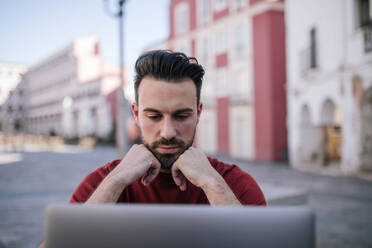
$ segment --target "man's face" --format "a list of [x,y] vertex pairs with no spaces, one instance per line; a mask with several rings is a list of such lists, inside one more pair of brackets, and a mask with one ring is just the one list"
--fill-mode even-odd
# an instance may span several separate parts
[[145,77],[141,82],[138,91],[138,104],[134,103],[132,109],[135,119],[141,131],[142,139],[143,142],[161,163],[163,169],[170,169],[179,156],[192,145],[196,128],[202,108],[202,105],[197,106],[196,87],[191,79],[185,79],[178,82],[168,82],[155,79],[151,77]]

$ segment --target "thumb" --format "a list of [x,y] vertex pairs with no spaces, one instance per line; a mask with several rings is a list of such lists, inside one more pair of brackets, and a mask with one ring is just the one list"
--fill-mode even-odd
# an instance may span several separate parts
[[187,188],[186,179],[185,177],[179,169],[176,169],[172,168],[172,176],[175,183],[180,189],[181,191],[185,191]]

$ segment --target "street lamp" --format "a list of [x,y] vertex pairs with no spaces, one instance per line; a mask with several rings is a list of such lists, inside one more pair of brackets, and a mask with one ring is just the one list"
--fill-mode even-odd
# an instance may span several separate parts
[[117,108],[116,131],[116,142],[120,158],[126,154],[129,149],[129,144],[127,134],[127,121],[130,117],[129,106],[128,102],[125,97],[124,90],[124,60],[123,47],[124,43],[123,30],[123,22],[124,12],[123,10],[126,0],[118,0],[118,11],[113,12],[109,6],[110,0],[104,0],[105,10],[109,15],[115,18],[119,18],[119,41],[120,75],[120,86],[117,93]]

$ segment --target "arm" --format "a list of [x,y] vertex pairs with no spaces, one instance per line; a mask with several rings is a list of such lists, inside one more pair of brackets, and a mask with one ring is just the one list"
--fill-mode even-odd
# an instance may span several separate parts
[[182,154],[174,164],[172,168],[172,174],[175,182],[180,188],[180,190],[186,190],[186,180],[190,181],[194,185],[201,188],[206,195],[211,205],[215,206],[218,205],[241,205],[240,202],[222,177],[210,164],[205,154],[198,148],[191,147]]
[[160,164],[150,151],[143,145],[134,145],[129,151],[117,167],[109,173],[99,185],[89,198],[86,203],[116,203],[120,195],[126,187],[141,177],[142,177],[142,183],[146,186],[154,180],[160,171]]
[[[150,151],[143,145],[134,145],[115,169],[108,174],[92,194],[86,202],[87,203],[112,203],[117,202],[118,199],[123,190],[139,178],[142,177],[142,182],[145,186],[150,184],[157,176],[160,170],[160,164]],[[45,240],[39,246],[39,248],[45,248]]]

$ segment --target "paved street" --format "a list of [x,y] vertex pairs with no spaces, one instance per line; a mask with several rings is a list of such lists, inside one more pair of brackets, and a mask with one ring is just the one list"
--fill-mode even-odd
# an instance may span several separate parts
[[[8,153],[0,152],[0,247],[35,247],[42,240],[43,230],[43,210],[48,203],[67,203],[73,190],[87,173],[106,162],[116,158],[116,149],[108,147],[100,147],[91,152],[78,151],[77,148],[72,147],[62,152],[43,152],[39,151],[27,152],[16,152]],[[355,178],[343,177],[331,177],[290,170],[286,164],[277,164],[242,161],[221,157],[224,161],[238,164],[252,175],[260,183],[305,190],[308,194],[308,205],[315,210],[316,218],[317,247],[372,247],[372,182]]]

